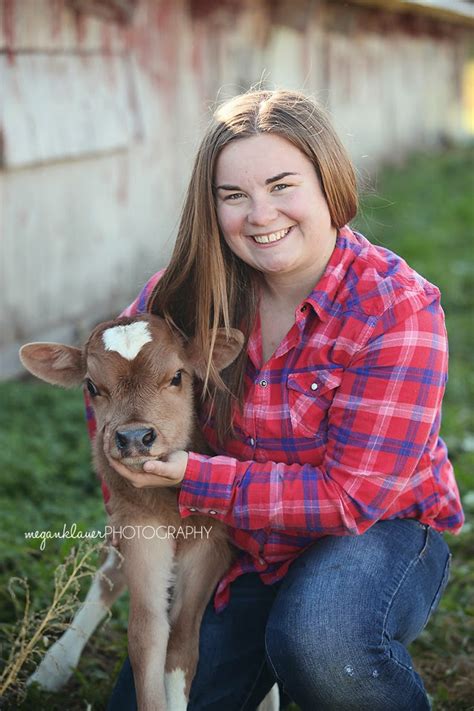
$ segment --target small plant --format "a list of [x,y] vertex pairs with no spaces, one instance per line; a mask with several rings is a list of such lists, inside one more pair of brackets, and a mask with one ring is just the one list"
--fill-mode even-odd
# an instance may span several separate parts
[[4,641],[1,647],[7,651],[6,658],[1,660],[2,668],[0,675],[0,698],[5,699],[15,698],[19,701],[25,697],[27,673],[39,662],[49,643],[49,638],[64,630],[80,603],[78,597],[81,585],[81,581],[95,575],[98,544],[85,543],[71,549],[65,561],[56,568],[54,578],[54,592],[50,606],[37,612],[33,608],[27,578],[11,577],[8,588],[13,604],[17,611],[17,621],[3,630]]

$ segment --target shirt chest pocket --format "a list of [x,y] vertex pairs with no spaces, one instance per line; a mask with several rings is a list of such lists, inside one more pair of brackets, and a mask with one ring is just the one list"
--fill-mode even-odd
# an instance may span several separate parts
[[289,374],[287,380],[288,404],[292,430],[295,437],[301,437],[325,440],[327,431],[327,412],[331,404],[337,389],[341,382],[343,374],[343,368],[335,368],[333,369],[322,369]]

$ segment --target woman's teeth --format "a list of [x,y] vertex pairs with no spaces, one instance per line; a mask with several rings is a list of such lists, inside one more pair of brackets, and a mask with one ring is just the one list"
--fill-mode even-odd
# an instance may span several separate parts
[[253,235],[253,239],[260,244],[264,244],[278,241],[287,235],[291,228],[292,227],[265,235]]

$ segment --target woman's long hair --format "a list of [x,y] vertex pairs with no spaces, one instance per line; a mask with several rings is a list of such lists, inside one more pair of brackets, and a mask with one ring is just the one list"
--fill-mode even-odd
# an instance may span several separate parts
[[296,91],[269,90],[247,92],[226,102],[217,110],[198,150],[183,210],[174,251],[167,269],[150,296],[147,310],[162,316],[188,338],[194,338],[208,363],[202,397],[211,397],[218,439],[221,444],[232,431],[232,415],[236,402],[242,403],[245,371],[247,356],[245,347],[233,364],[220,374],[211,362],[217,328],[238,328],[244,333],[246,345],[255,322],[259,296],[259,274],[232,253],[221,234],[217,219],[214,180],[217,160],[223,148],[230,142],[264,133],[283,137],[299,149],[313,163],[327,202],[333,227],[340,228],[355,216],[357,209],[357,196],[355,176],[351,162],[326,113],[314,100]]

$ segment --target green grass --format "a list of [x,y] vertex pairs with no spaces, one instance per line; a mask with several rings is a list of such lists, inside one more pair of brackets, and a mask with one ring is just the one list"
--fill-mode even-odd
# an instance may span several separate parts
[[[364,198],[357,226],[370,240],[402,254],[413,267],[441,288],[451,347],[450,376],[443,414],[443,435],[448,443],[463,496],[474,490],[474,416],[471,406],[474,394],[473,343],[474,274],[472,236],[474,221],[473,197],[473,151],[454,150],[442,155],[415,157],[402,168],[382,171],[373,190]],[[12,623],[17,613],[5,589],[10,576],[28,576],[34,603],[38,609],[47,605],[52,593],[54,568],[64,559],[73,541],[49,541],[44,552],[39,551],[39,541],[25,541],[24,531],[39,529],[59,530],[75,521],[84,530],[103,530],[104,514],[98,485],[91,469],[80,393],[56,389],[31,380],[0,383],[0,516],[2,523],[0,542],[0,616],[6,623]],[[471,528],[474,510],[474,501],[466,512],[468,524],[459,537],[448,537],[454,556],[451,581],[439,608],[420,639],[412,646],[416,666],[421,670],[437,711],[466,710],[474,707],[474,561],[474,532]],[[87,708],[103,710],[126,648],[126,601],[115,609],[114,615],[87,648],[75,677],[63,694],[51,695],[31,691],[21,709],[75,710]]]
[[[448,445],[461,493],[464,497],[474,490],[474,371],[472,360],[474,349],[474,257],[473,243],[474,221],[474,152],[472,148],[464,151],[454,150],[439,156],[415,156],[402,168],[383,171],[372,192],[364,197],[357,227],[374,243],[383,245],[402,255],[409,264],[440,288],[450,342],[450,375],[443,408],[442,434]],[[447,536],[453,555],[451,579],[438,610],[421,636],[411,648],[417,668],[421,671],[437,711],[448,711],[474,709],[474,532],[474,493],[466,501],[466,524],[460,536]]]
[[[99,486],[90,464],[90,449],[85,427],[82,396],[80,392],[60,390],[32,379],[0,384],[0,492],[0,518],[2,522],[0,541],[0,620],[10,624],[17,614],[7,590],[7,582],[11,576],[27,577],[35,609],[40,610],[48,606],[53,594],[54,569],[64,559],[77,541],[67,539],[46,541],[45,551],[40,551],[40,540],[25,540],[24,532],[40,530],[62,531],[64,524],[70,527],[74,521],[82,531],[104,530],[105,517]],[[113,619],[105,623],[103,631],[92,640],[75,677],[64,694],[54,695],[31,692],[21,708],[32,709],[47,708],[51,711],[66,709],[83,709],[87,700],[95,710],[104,708],[120,661],[126,653],[126,603],[121,601],[116,607]],[[9,707],[16,708],[16,703],[12,700]],[[2,649],[2,659],[7,650]]]

